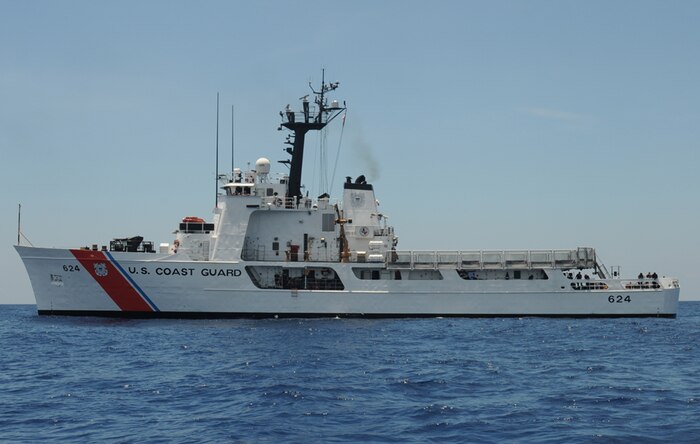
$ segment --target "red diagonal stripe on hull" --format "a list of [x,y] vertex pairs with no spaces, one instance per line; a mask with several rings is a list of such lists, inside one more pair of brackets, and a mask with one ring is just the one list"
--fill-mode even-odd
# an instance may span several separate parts
[[[89,250],[70,250],[83,267],[84,271],[88,272],[103,289],[107,294],[119,307],[123,311],[145,311],[150,312],[154,310],[150,307],[113,264],[108,259],[102,252]],[[102,266],[98,264],[103,264],[107,272],[104,276],[97,275],[96,265]]]

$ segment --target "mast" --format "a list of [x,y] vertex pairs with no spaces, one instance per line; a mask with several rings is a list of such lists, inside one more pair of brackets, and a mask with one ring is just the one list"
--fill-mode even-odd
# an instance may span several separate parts
[[308,131],[320,131],[337,116],[346,109],[344,103],[342,107],[334,100],[328,106],[326,94],[339,86],[339,82],[325,84],[325,70],[323,70],[321,87],[319,91],[314,90],[310,82],[309,84],[316,106],[315,110],[310,110],[309,95],[301,97],[303,111],[295,113],[288,104],[285,111],[280,113],[283,120],[281,125],[294,133],[287,137],[287,144],[292,146],[285,149],[291,156],[291,160],[280,161],[289,164],[290,170],[288,187],[286,197],[290,200],[302,198],[301,185],[305,136]]
[[231,105],[231,174],[233,175],[234,166],[233,161],[233,138],[235,134],[234,132],[233,119],[233,105]]
[[215,184],[215,209],[218,205],[218,197],[219,165],[219,94],[217,91],[217,99],[216,122],[216,147]]
[[20,239],[21,241],[20,235],[21,237],[21,204],[18,204],[18,216],[17,235],[17,246],[19,246],[21,242]]

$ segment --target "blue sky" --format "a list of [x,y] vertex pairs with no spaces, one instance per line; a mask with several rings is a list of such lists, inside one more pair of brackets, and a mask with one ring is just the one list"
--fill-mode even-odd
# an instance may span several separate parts
[[[0,225],[0,277],[3,282],[0,302],[33,303],[29,281],[15,252],[17,203],[23,203],[23,231],[35,245],[65,247],[106,243],[113,237],[141,234],[157,242],[170,242],[178,220],[191,214],[209,218],[213,203],[216,92],[220,92],[222,165],[230,166],[230,105],[236,106],[236,156],[239,166],[265,155],[273,161],[285,158],[278,111],[308,92],[308,81],[318,82],[323,67],[328,79],[342,82],[336,96],[347,101],[348,112],[334,188],[336,196],[344,176],[366,174],[399,236],[399,249],[522,249],[594,247],[608,266],[621,264],[624,275],[652,271],[681,278],[682,299],[700,299],[696,254],[700,249],[699,163],[700,127],[700,26],[700,2],[592,1],[498,1],[490,2],[334,1],[186,2],[0,1],[0,207],[7,223]],[[310,138],[304,182],[315,195],[314,159],[318,156],[318,138]],[[331,165],[341,138],[338,125],[326,134]]]

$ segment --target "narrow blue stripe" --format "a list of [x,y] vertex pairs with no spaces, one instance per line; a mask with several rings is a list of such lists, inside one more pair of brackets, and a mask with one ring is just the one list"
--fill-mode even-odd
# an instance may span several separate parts
[[146,301],[156,312],[160,311],[158,308],[138,285],[129,275],[122,267],[113,257],[108,251],[103,251],[110,260],[118,269],[121,273],[131,284]]

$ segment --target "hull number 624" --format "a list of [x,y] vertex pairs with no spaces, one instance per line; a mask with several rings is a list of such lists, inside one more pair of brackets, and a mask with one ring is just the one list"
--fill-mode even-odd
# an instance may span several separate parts
[[611,303],[629,303],[631,302],[631,298],[629,295],[625,296],[621,295],[610,295],[608,298],[608,302]]

